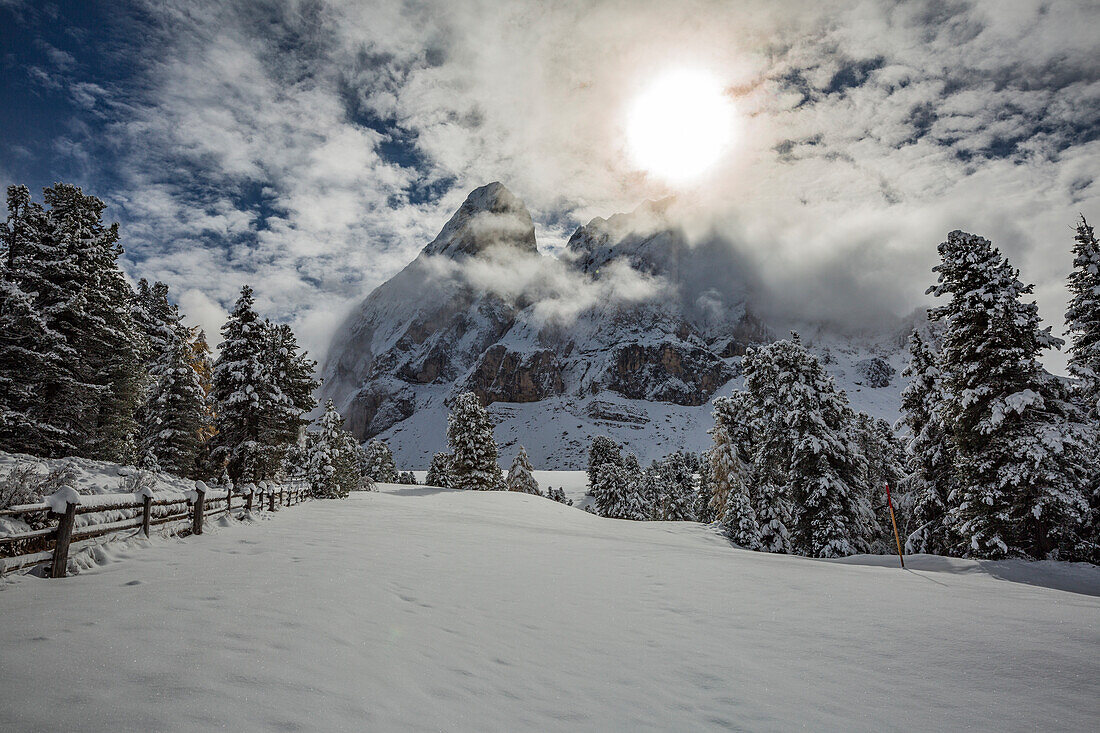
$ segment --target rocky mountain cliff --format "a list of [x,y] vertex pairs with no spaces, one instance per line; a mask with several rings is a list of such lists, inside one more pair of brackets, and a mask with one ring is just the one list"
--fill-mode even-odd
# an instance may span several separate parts
[[[360,440],[380,435],[389,441],[403,467],[425,467],[433,452],[444,448],[447,401],[466,388],[478,394],[498,420],[497,435],[502,444],[523,443],[540,469],[581,468],[584,449],[592,434],[609,433],[647,458],[685,447],[697,451],[706,446],[712,397],[737,387],[740,357],[747,346],[773,339],[772,331],[751,310],[758,287],[732,247],[719,239],[689,243],[683,232],[666,218],[666,202],[648,203],[631,213],[595,220],[575,232],[561,258],[539,254],[531,216],[524,204],[501,184],[493,183],[474,190],[437,236],[408,266],[369,295],[338,332],[324,370],[323,397],[332,397]],[[857,342],[823,333],[803,334],[819,349],[859,407],[890,418],[896,414],[903,339],[894,334]]]

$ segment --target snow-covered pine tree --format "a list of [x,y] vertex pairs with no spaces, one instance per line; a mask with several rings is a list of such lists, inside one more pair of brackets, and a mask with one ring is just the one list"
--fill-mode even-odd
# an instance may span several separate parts
[[888,422],[860,412],[855,415],[854,429],[857,444],[863,457],[861,464],[863,474],[856,487],[864,493],[865,505],[872,508],[873,513],[867,517],[865,526],[868,533],[862,540],[870,553],[884,554],[894,550],[895,544],[889,511],[885,496],[885,486],[890,485],[899,537],[906,537],[911,505],[908,494],[907,473],[904,466],[906,458],[904,448]]
[[450,453],[442,452],[438,452],[433,455],[425,480],[425,485],[447,488],[453,488],[452,466],[453,464],[453,458]]
[[1073,393],[1083,406],[1087,423],[1079,428],[1090,454],[1087,462],[1090,467],[1085,490],[1090,507],[1089,516],[1080,541],[1081,547],[1072,555],[1100,564],[1100,246],[1093,229],[1082,216],[1076,228],[1073,271],[1069,278],[1070,299],[1065,317],[1068,334],[1071,340],[1069,351],[1068,370],[1078,381]]
[[144,337],[142,344],[142,357],[146,364],[151,366],[160,356],[168,350],[179,336],[178,330],[181,325],[181,319],[177,308],[169,299],[169,288],[165,283],[158,281],[152,284],[143,278],[138,283],[132,307],[132,312],[135,324]]
[[657,501],[657,510],[655,518],[666,521],[696,521],[694,506],[695,502],[694,485],[694,477],[684,453],[678,450],[658,463],[655,467],[661,478],[662,492]]
[[208,413],[207,397],[192,363],[193,353],[190,330],[184,326],[177,307],[169,300],[169,287],[160,281],[151,285],[144,279],[139,281],[133,309],[134,318],[142,333],[143,359],[147,369],[147,384],[137,416],[138,425],[137,448],[142,467],[152,470],[165,470],[181,476],[192,476],[198,468],[197,461]]
[[696,500],[695,511],[698,521],[706,525],[719,520],[711,506],[717,489],[717,487],[711,462],[711,449],[703,452],[696,483]]
[[265,341],[262,362],[266,377],[275,388],[263,409],[261,418],[260,441],[277,453],[295,441],[306,422],[304,415],[317,407],[313,393],[320,384],[314,377],[316,362],[308,358],[308,354],[300,349],[295,335],[289,325],[264,322]]
[[7,451],[54,457],[72,454],[78,442],[73,398],[80,391],[91,386],[78,384],[74,365],[78,362],[75,352],[48,316],[66,293],[47,276],[60,268],[57,260],[66,257],[49,239],[46,211],[32,199],[26,186],[10,186],[8,190],[8,218],[0,226],[0,256],[3,270],[0,294],[0,443]]
[[83,386],[75,390],[65,407],[74,417],[77,452],[87,457],[118,462],[132,461],[133,434],[136,426],[134,415],[140,399],[144,373],[139,351],[142,340],[132,316],[133,293],[117,263],[121,253],[117,223],[107,227],[101,222],[105,204],[97,198],[84,195],[79,187],[60,183],[43,190],[47,207],[45,238],[52,253],[47,253],[46,271],[42,273],[49,282],[51,295],[39,307],[45,321],[61,334],[79,357],[70,367],[74,374],[73,382]]
[[[710,471],[715,488],[712,494],[712,501],[724,500],[723,511],[714,518],[720,521],[732,542],[747,549],[761,549],[761,540],[759,523],[751,502],[746,476],[746,467],[728,434],[723,421],[720,417],[711,432],[715,443],[709,453]],[[718,406],[716,401],[716,413],[725,410]]]
[[[708,454],[708,472],[712,488],[709,493],[707,511],[713,522],[723,520],[728,504],[728,491],[732,483],[729,476],[724,473],[726,468],[735,467],[741,471],[739,481],[748,487],[751,483],[749,476],[752,458],[752,421],[750,397],[746,391],[737,391],[731,396],[715,398],[713,414],[715,425],[710,431],[714,444]],[[725,457],[715,455],[719,450],[731,455]],[[723,470],[717,470],[718,459],[722,459]]]
[[533,469],[525,449],[522,444],[512,462],[506,481],[507,490],[537,495],[541,495],[538,484],[533,475]]
[[662,500],[668,491],[665,478],[659,467],[659,461],[655,461],[637,477],[633,479],[639,501],[640,516],[632,516],[623,518],[641,519],[653,521],[662,520],[663,512]]
[[[795,337],[791,340],[777,341],[746,356],[746,385],[751,392],[766,383],[764,404],[779,428],[773,426],[769,432],[781,429],[786,432],[779,447],[789,458],[782,494],[790,497],[794,513],[790,529],[791,548],[797,553],[815,557],[839,557],[864,550],[873,514],[859,487],[863,459],[853,436],[853,414],[843,393],[838,391],[820,363]],[[765,442],[780,443],[774,438]]]
[[392,452],[386,443],[378,438],[370,441],[364,450],[364,473],[370,476],[373,481],[383,483],[397,483],[398,476]]
[[[744,466],[735,465],[739,460],[736,450],[721,450],[715,466],[716,472],[721,471],[728,477],[729,485],[726,492],[727,504],[721,522],[725,532],[730,541],[743,548],[753,550],[760,550],[762,545],[759,521],[753,508],[748,486],[744,479]],[[728,461],[731,465],[722,465]]]
[[950,443],[944,427],[940,411],[943,403],[942,374],[930,346],[915,329],[909,341],[910,363],[902,374],[910,379],[902,394],[903,423],[908,427],[906,458],[907,475],[902,488],[911,503],[910,519],[912,529],[907,535],[904,546],[907,553],[946,554],[953,543],[946,518],[949,496],[952,490],[953,472]]
[[936,296],[949,296],[949,302],[929,310],[930,318],[945,324],[940,363],[944,373],[944,421],[950,436],[958,485],[948,500],[950,529],[961,541],[955,550],[973,557],[994,558],[1016,555],[1044,558],[1063,545],[1076,545],[1089,507],[1082,492],[1084,451],[1070,425],[1069,407],[1057,392],[1056,381],[1043,373],[1037,358],[1046,349],[1060,347],[1062,342],[1041,326],[1036,303],[1021,300],[1034,289],[1018,280],[1018,272],[987,239],[955,230],[939,246],[938,283],[928,290]]
[[783,553],[791,552],[790,528],[793,510],[788,485],[788,475],[792,450],[792,435],[786,428],[779,411],[780,403],[778,376],[769,353],[762,349],[748,348],[741,364],[745,375],[745,392],[736,392],[730,397],[747,419],[742,422],[724,420],[724,425],[735,447],[741,443],[736,436],[736,431],[746,431],[752,433],[748,445],[751,451],[750,461],[746,462],[750,478],[749,484],[752,503],[760,527],[761,549],[768,552]]
[[613,440],[607,436],[600,435],[595,437],[589,447],[587,471],[589,489],[587,494],[594,495],[593,488],[596,484],[596,479],[599,467],[608,462],[622,463],[621,447]]
[[417,485],[417,481],[412,471],[405,471],[398,474],[397,483],[403,485]]
[[452,471],[453,487],[458,489],[477,490],[499,490],[503,488],[503,475],[498,463],[498,448],[493,435],[493,425],[488,413],[481,405],[474,392],[464,392],[456,398],[448,419],[447,436],[453,458]]
[[47,324],[37,311],[31,297],[20,288],[19,284],[6,276],[0,282],[0,445],[5,451],[47,456],[61,455],[73,450],[69,430],[51,421],[50,402],[68,379],[64,358],[68,350],[63,338]]
[[344,420],[330,399],[326,404],[324,413],[318,422],[318,430],[311,436],[308,475],[313,495],[319,498],[344,498],[352,491],[361,489],[362,478],[360,450],[354,438],[344,427]]
[[139,450],[143,456],[151,456],[159,469],[181,476],[192,476],[197,469],[197,460],[201,445],[201,432],[205,419],[205,397],[197,374],[189,363],[189,346],[186,340],[186,331],[181,327],[177,337],[164,347],[166,351],[154,362],[150,370],[152,381],[151,390],[139,414],[143,432],[140,437]]
[[277,398],[278,388],[269,378],[263,359],[268,340],[265,327],[256,313],[252,288],[245,285],[222,331],[223,338],[212,375],[216,433],[209,441],[209,473],[216,476],[225,466],[234,482],[256,482],[270,478],[274,469],[266,463],[269,456],[260,440],[265,412]]
[[598,467],[595,491],[597,513],[601,516],[615,518],[637,520],[645,520],[650,517],[641,486],[642,477],[650,471],[643,472],[634,453],[628,453],[621,463],[607,462]]
[[1069,283],[1070,299],[1065,316],[1067,333],[1071,340],[1069,350],[1068,369],[1071,375],[1078,379],[1078,391],[1093,423],[1100,421],[1100,246],[1093,229],[1082,216],[1076,227],[1073,270],[1068,279]]

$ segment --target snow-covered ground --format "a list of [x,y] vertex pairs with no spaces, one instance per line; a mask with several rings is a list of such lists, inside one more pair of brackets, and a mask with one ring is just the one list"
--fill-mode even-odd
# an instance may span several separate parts
[[[916,557],[905,572],[883,557],[828,562],[736,550],[702,525],[612,521],[530,495],[387,485],[344,501],[311,501],[252,524],[222,524],[201,537],[117,543],[100,550],[101,563],[61,582],[24,577],[0,581],[0,730],[375,730],[379,731],[654,730],[888,730],[1091,731],[1100,715],[1100,569],[1052,563],[1003,563],[994,571],[977,563]],[[577,481],[543,477],[556,486]]]

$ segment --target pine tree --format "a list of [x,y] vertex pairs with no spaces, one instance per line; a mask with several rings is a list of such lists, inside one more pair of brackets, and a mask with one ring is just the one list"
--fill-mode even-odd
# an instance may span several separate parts
[[[714,518],[721,522],[731,542],[747,549],[761,549],[761,540],[759,523],[751,502],[749,488],[746,482],[746,468],[721,419],[711,432],[715,443],[709,454],[711,473],[715,487],[713,501],[723,501],[722,512]],[[716,402],[716,413],[724,412],[726,408],[720,408]]]
[[862,475],[856,487],[864,493],[863,504],[872,508],[872,513],[865,517],[865,535],[861,544],[870,552],[877,554],[888,553],[894,546],[893,531],[887,503],[885,497],[886,486],[890,485],[896,520],[900,536],[906,536],[911,506],[905,466],[905,449],[888,422],[862,413],[856,413],[854,426],[855,437],[861,456]]
[[452,472],[453,458],[450,453],[439,452],[434,454],[425,479],[425,485],[446,488],[453,488],[453,479]]
[[762,444],[776,447],[778,455],[787,457],[785,468],[771,456],[762,456],[760,474],[776,483],[758,485],[780,497],[789,497],[793,511],[790,528],[791,547],[800,554],[818,557],[838,557],[864,550],[873,514],[858,486],[862,468],[862,456],[854,439],[852,422],[855,418],[843,394],[838,391],[818,360],[804,348],[796,335],[791,341],[781,340],[746,355],[743,366],[749,391],[760,394],[759,406],[773,417]]
[[694,478],[684,452],[677,451],[656,465],[656,470],[661,479],[661,492],[655,506],[654,518],[666,521],[695,521],[695,513]]
[[622,463],[621,447],[609,437],[601,435],[595,437],[589,447],[587,473],[588,478],[589,494],[593,495],[593,488],[596,484],[596,480],[599,468],[605,463],[610,462]]
[[910,362],[903,374],[910,379],[902,394],[903,423],[908,427],[907,462],[908,473],[904,488],[913,503],[911,511],[913,530],[906,538],[906,553],[946,554],[954,543],[946,519],[949,496],[952,492],[953,472],[951,449],[940,412],[943,401],[942,375],[931,348],[918,332],[914,331],[909,339]]
[[225,466],[234,482],[255,482],[269,478],[272,472],[266,461],[269,457],[260,442],[264,411],[274,401],[277,388],[271,381],[262,361],[268,335],[254,308],[253,290],[246,285],[222,330],[223,340],[218,358],[214,363],[212,396],[215,407],[215,434],[209,442],[210,473],[217,475]]
[[183,476],[190,476],[195,473],[208,411],[207,397],[192,363],[193,353],[190,330],[184,326],[177,307],[170,301],[168,286],[159,281],[151,285],[144,279],[139,282],[132,309],[134,319],[142,334],[142,357],[147,369],[146,389],[137,417],[138,426],[137,449],[142,467],[152,470],[164,470]]
[[640,520],[655,521],[661,520],[663,516],[663,498],[669,492],[664,475],[660,470],[658,461],[649,466],[637,477],[633,478],[628,482],[618,486],[629,486],[634,488],[638,497],[637,510],[624,510],[620,517]]
[[1039,354],[1062,343],[1041,326],[1036,303],[1021,300],[1034,289],[1018,280],[1018,272],[987,239],[954,230],[939,247],[942,263],[935,268],[939,283],[928,290],[936,296],[949,296],[950,301],[929,311],[930,318],[945,323],[940,364],[944,371],[944,421],[950,437],[958,482],[956,490],[948,497],[950,530],[962,540],[956,550],[974,557],[996,558],[1014,555],[1044,558],[1061,545],[1077,543],[1089,507],[1081,491],[1084,450],[1068,426],[1070,408],[1058,393],[1056,381],[1043,374],[1038,361]]
[[44,290],[37,292],[39,311],[47,323],[63,337],[78,357],[69,367],[73,392],[65,396],[64,409],[71,417],[77,453],[91,458],[124,462],[135,458],[128,454],[134,444],[135,412],[141,397],[144,375],[140,352],[141,338],[132,315],[133,293],[117,263],[122,253],[117,224],[106,227],[101,220],[105,204],[97,198],[85,195],[78,187],[60,183],[43,191],[48,208],[39,247],[43,260],[34,266]]
[[0,445],[5,451],[47,456],[63,455],[73,450],[72,436],[66,425],[52,419],[51,401],[69,385],[65,359],[70,353],[61,335],[52,329],[39,314],[30,296],[6,275],[0,282]]
[[378,438],[369,442],[364,451],[364,473],[369,476],[373,481],[383,483],[397,483],[398,476],[393,455],[387,444]]
[[164,353],[170,349],[179,336],[178,330],[181,325],[181,319],[175,305],[168,298],[168,286],[162,282],[158,281],[151,285],[144,279],[140,279],[132,306],[133,318],[137,327],[144,337],[142,344],[142,358],[148,365],[155,361]]
[[325,411],[318,424],[318,430],[311,438],[309,451],[310,455],[308,473],[313,495],[320,498],[345,498],[351,491],[360,489],[363,479],[359,446],[352,435],[343,427],[344,419],[336,410],[332,400],[327,400]]
[[79,382],[77,353],[58,329],[54,314],[73,294],[66,291],[61,274],[68,270],[68,255],[50,236],[50,226],[45,208],[32,200],[26,186],[10,186],[8,190],[8,218],[0,228],[5,288],[0,295],[0,335],[0,411],[3,415],[0,438],[7,449],[51,457],[69,455],[77,451],[79,423],[76,396],[94,387]]
[[398,474],[397,483],[403,485],[417,485],[417,481],[412,471],[405,471]]
[[538,484],[533,475],[533,469],[525,448],[521,445],[512,463],[506,479],[506,486],[507,490],[537,495],[541,495]]
[[316,401],[312,394],[320,384],[313,377],[317,364],[306,353],[301,351],[292,329],[287,324],[274,324],[265,320],[263,328],[265,340],[262,358],[263,369],[266,379],[274,387],[261,407],[259,438],[260,442],[277,450],[296,441],[306,421],[304,415],[315,408]]
[[647,472],[642,471],[634,454],[629,452],[621,463],[607,462],[598,467],[595,490],[597,514],[605,517],[636,520],[645,520],[649,518],[649,511],[642,493],[641,479]]
[[1065,317],[1068,334],[1071,340],[1068,370],[1078,381],[1074,393],[1083,406],[1087,424],[1078,427],[1078,431],[1090,449],[1086,464],[1091,467],[1087,475],[1085,493],[1090,507],[1085,529],[1081,533],[1079,547],[1071,554],[1075,557],[1100,563],[1100,247],[1093,229],[1082,216],[1076,228],[1073,271],[1069,278],[1070,300]]
[[472,490],[499,490],[503,488],[503,477],[498,462],[498,450],[493,433],[493,425],[486,410],[481,405],[476,395],[471,392],[464,392],[456,398],[448,419],[447,435],[453,458],[453,476],[454,488]]
[[181,333],[154,364],[150,371],[154,384],[139,416],[144,433],[138,447],[143,456],[152,456],[159,468],[180,476],[190,476],[195,472],[201,443],[201,432],[205,417],[205,397],[197,374],[189,363],[189,348],[185,335]]
[[1100,421],[1100,246],[1093,229],[1082,216],[1076,228],[1073,265],[1074,269],[1068,279],[1071,297],[1065,316],[1067,332],[1071,339],[1068,363],[1068,372],[1079,380],[1078,391],[1093,422]]
[[695,510],[697,521],[707,524],[720,520],[712,507],[718,488],[711,462],[712,458],[712,450],[707,450],[702,455],[702,461],[699,467],[696,489],[696,506]]
[[742,548],[753,550],[762,549],[762,541],[759,522],[752,504],[748,487],[743,478],[743,468],[736,465],[722,466],[723,461],[736,461],[736,451],[729,451],[719,458],[716,468],[725,471],[731,481],[727,494],[727,505],[721,521],[725,532],[730,541]]

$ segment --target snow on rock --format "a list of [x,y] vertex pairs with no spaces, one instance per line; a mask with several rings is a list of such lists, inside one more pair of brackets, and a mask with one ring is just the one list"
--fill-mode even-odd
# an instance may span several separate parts
[[[543,498],[511,492],[467,492],[384,484],[343,501],[312,501],[254,526],[237,524],[197,537],[132,546],[104,545],[96,567],[62,582],[24,577],[2,583],[0,730],[328,730],[493,731],[842,730],[846,731],[1093,730],[1100,713],[1098,645],[1100,624],[1100,569],[1073,568],[1075,593],[1048,586],[1062,564],[1011,562],[940,567],[915,558],[912,570],[741,551],[701,524],[606,520]],[[535,473],[541,484],[559,485],[562,479]]]

